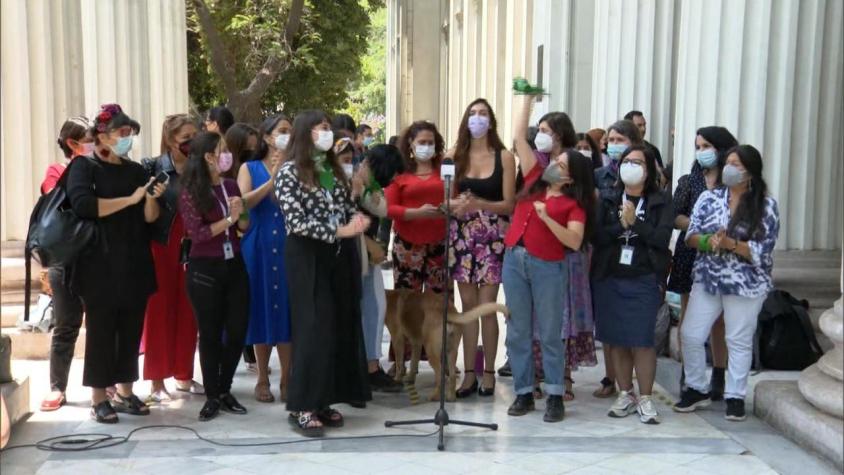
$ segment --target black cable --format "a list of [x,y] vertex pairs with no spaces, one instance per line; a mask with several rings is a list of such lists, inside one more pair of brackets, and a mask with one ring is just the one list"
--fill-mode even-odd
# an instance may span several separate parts
[[425,434],[392,434],[314,438],[306,438],[284,441],[239,444],[222,442],[203,437],[194,428],[178,425],[149,425],[136,428],[131,431],[125,436],[93,433],[87,434],[76,434],[55,436],[30,444],[25,444],[10,446],[0,450],[0,454],[14,449],[31,448],[51,452],[80,452],[114,447],[129,442],[134,434],[143,430],[158,429],[178,429],[192,432],[197,439],[212,445],[227,447],[258,447],[288,445],[311,442],[323,442],[407,437],[414,438],[424,438],[436,435],[438,431]]

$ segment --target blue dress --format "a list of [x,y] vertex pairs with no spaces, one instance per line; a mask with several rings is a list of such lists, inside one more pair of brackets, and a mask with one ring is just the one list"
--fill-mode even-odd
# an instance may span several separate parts
[[[271,191],[264,199],[249,211],[251,225],[241,241],[241,251],[249,275],[250,291],[250,316],[246,344],[267,344],[271,345],[290,342],[291,337],[288,289],[284,259],[284,252],[286,236],[285,219]],[[246,162],[254,190],[272,178],[262,161]]]

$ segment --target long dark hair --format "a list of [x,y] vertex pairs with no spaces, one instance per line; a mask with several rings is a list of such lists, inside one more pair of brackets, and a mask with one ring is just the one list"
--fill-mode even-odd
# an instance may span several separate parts
[[225,135],[230,127],[235,123],[235,119],[231,111],[226,106],[217,106],[210,109],[207,116],[208,120],[211,121],[216,122],[219,128],[221,135]]
[[[700,128],[696,131],[696,136],[699,135],[715,147],[718,159],[716,170],[717,176],[716,183],[721,184],[721,172],[726,160],[725,152],[740,144],[729,130],[723,127],[717,126],[708,126]],[[695,159],[693,166],[692,172],[698,171],[702,173],[703,169]]]
[[489,114],[490,123],[488,131],[486,135],[487,143],[496,153],[506,148],[499,136],[497,132],[497,121],[493,109],[485,98],[478,98],[471,102],[466,108],[459,126],[458,135],[453,157],[455,164],[455,183],[458,183],[467,173],[470,165],[469,152],[471,141],[471,135],[468,125],[471,108],[478,104],[482,104],[486,107]]
[[263,160],[269,152],[269,146],[265,140],[265,136],[271,134],[281,121],[285,120],[289,122],[291,121],[285,114],[280,114],[266,118],[263,122],[262,122],[258,130],[258,147],[254,155],[254,159],[259,160]]
[[[658,180],[659,173],[657,169],[656,158],[649,148],[640,144],[629,146],[619,159],[619,165],[623,164],[625,158],[631,153],[635,151],[640,151],[644,155],[647,175],[643,187],[642,196],[646,196],[660,191]],[[620,177],[617,181],[616,188],[619,191],[624,191],[625,185]]]
[[432,122],[426,121],[415,121],[408,127],[404,131],[399,139],[399,143],[398,147],[405,162],[405,170],[412,173],[416,172],[417,166],[416,162],[413,158],[411,143],[421,131],[431,131],[435,139],[435,154],[431,162],[435,168],[439,165],[444,149],[444,139]]
[[560,142],[561,149],[575,148],[578,140],[573,124],[569,116],[563,112],[549,112],[542,116],[536,125],[546,122],[547,126],[554,132]]
[[405,171],[405,164],[399,151],[395,146],[386,144],[378,144],[367,150],[365,157],[372,175],[381,187],[387,187],[395,176]]
[[203,214],[209,213],[215,205],[215,198],[213,194],[210,172],[204,156],[209,153],[215,153],[222,137],[218,133],[208,132],[202,132],[190,141],[188,159],[180,179],[182,185],[198,210]]
[[[292,160],[296,167],[299,180],[308,186],[317,187],[317,182],[313,157],[316,149],[311,132],[313,128],[324,121],[328,121],[328,116],[321,110],[307,110],[298,114],[294,120],[290,141],[287,148],[287,160]],[[332,148],[325,152],[326,158],[326,165],[332,167],[337,183],[346,184],[347,180],[343,171],[337,161]]]
[[600,148],[593,138],[587,133],[582,133],[577,133],[578,141],[586,141],[590,148],[591,152],[591,161],[594,169],[601,168],[603,165]]
[[744,144],[732,148],[726,152],[725,157],[735,153],[744,167],[750,179],[748,190],[742,195],[738,206],[726,230],[733,236],[738,225],[747,225],[748,238],[753,238],[765,231],[762,222],[766,207],[767,185],[763,177],[763,162],[760,152],[751,145]]

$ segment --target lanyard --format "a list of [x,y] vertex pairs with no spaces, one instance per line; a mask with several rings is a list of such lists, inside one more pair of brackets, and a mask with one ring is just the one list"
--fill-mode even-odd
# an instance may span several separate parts
[[[645,201],[644,197],[640,197],[635,210],[635,217],[638,218],[643,212],[643,206]],[[624,231],[622,236],[625,240],[625,245],[629,245],[629,239],[635,236],[630,228]],[[628,201],[626,193],[623,192],[623,199],[622,203]]]
[[[224,182],[221,181],[221,187],[224,198],[224,203],[219,201],[215,193],[215,197],[220,205],[223,213],[224,218],[228,217],[229,213],[228,206],[228,200],[229,198],[225,187]],[[230,240],[229,233],[229,226],[227,226],[225,230],[226,240],[228,241]]]

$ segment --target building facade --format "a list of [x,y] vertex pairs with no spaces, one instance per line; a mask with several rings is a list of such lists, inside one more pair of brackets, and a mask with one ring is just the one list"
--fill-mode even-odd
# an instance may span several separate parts
[[69,117],[82,114],[92,117],[101,103],[118,102],[129,115],[140,122],[142,129],[131,154],[134,159],[159,154],[162,119],[169,114],[188,111],[188,102],[185,2],[167,0],[0,0],[2,8],[1,72],[2,108],[0,120],[0,171],[2,195],[0,199],[0,240],[25,239],[31,209],[39,194],[39,188],[47,166],[64,158],[56,143],[60,126]]
[[534,108],[534,119],[553,109],[568,112],[578,131],[607,126],[633,108],[643,111],[649,124],[646,138],[660,149],[665,160],[673,160],[674,180],[692,168],[695,131],[705,125],[723,125],[732,131],[741,143],[750,143],[761,151],[765,161],[765,178],[780,205],[782,224],[778,246],[783,249],[828,249],[841,248],[844,205],[841,151],[844,147],[844,21],[844,2],[836,0],[388,0],[388,134],[396,134],[414,119],[435,120],[449,144],[454,142],[464,107],[476,97],[486,97],[494,108],[505,144],[511,138],[513,110],[522,99],[512,94],[512,78],[522,76],[540,83],[551,93]]

